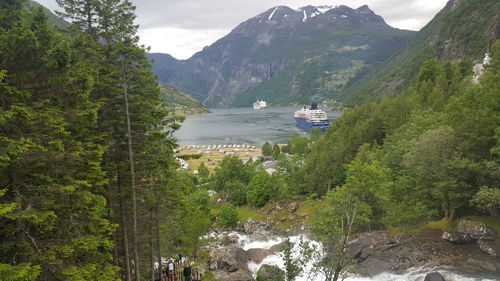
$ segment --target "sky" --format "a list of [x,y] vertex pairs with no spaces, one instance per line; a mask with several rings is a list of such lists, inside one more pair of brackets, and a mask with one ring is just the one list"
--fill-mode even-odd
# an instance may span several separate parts
[[[273,7],[281,5],[297,8],[309,5],[346,5],[354,9],[366,4],[377,14],[382,16],[389,25],[400,29],[419,30],[433,18],[446,4],[448,0],[130,0],[137,6],[137,22],[140,26],[139,33],[141,43],[151,48],[151,52],[167,53],[179,59],[186,59],[227,34],[240,23]],[[55,0],[35,0],[53,11],[59,8]]]

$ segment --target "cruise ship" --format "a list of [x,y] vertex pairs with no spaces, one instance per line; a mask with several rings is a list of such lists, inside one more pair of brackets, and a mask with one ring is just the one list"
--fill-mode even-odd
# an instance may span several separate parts
[[256,109],[265,109],[267,107],[267,103],[265,101],[261,100],[257,100],[254,104],[253,102],[253,108]]
[[301,109],[296,111],[294,115],[295,117],[296,123],[298,127],[304,130],[310,130],[314,128],[319,128],[323,133],[329,125],[329,120],[327,119],[327,115],[325,111],[318,109],[317,104],[312,104],[310,108],[308,108],[305,106]]

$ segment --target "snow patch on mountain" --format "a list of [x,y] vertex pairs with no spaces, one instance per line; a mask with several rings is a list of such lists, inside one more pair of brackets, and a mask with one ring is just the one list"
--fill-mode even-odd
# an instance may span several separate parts
[[269,20],[271,20],[273,16],[278,9],[278,7],[276,7],[270,15],[269,18]]
[[303,21],[304,23],[307,19],[307,14],[305,10],[304,9],[303,14],[304,16]]
[[334,6],[324,5],[322,6],[317,6],[316,8],[318,12],[322,14],[330,10],[338,7],[339,6]]

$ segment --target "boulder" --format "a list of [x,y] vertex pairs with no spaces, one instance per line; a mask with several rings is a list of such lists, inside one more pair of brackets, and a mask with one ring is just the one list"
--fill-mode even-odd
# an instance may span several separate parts
[[444,231],[442,235],[442,239],[446,240],[453,243],[466,244],[474,242],[474,239],[469,235],[461,232],[455,231]]
[[376,232],[364,233],[355,239],[350,241],[348,245],[351,257],[360,261],[367,259],[370,255],[379,250],[388,247],[397,243],[397,237],[387,232],[383,231],[374,231]]
[[426,275],[424,281],[445,281],[444,277],[438,272],[433,272]]
[[218,248],[210,250],[210,258],[208,266],[211,271],[213,271],[215,278],[220,280],[237,281],[252,281],[253,277],[247,266],[248,262],[248,255],[246,251],[240,248],[236,247],[231,247],[227,248]]
[[247,256],[249,260],[254,262],[258,264],[260,264],[266,257],[274,254],[271,250],[258,248],[253,248],[248,250],[247,251]]
[[285,279],[285,272],[276,266],[270,265],[263,265],[258,271],[256,280],[259,281],[284,281]]
[[272,246],[269,250],[273,253],[275,254],[282,251],[281,250],[281,249],[285,242],[283,242]]
[[245,250],[238,248],[234,247],[232,248],[227,248],[211,249],[210,254],[209,269],[214,271],[217,270],[221,270],[229,272],[234,272],[240,269],[246,269],[246,265],[248,261],[248,256]]
[[492,229],[481,223],[474,222],[469,220],[461,219],[458,225],[458,226],[457,230],[460,232],[468,235],[474,239],[493,240],[495,239],[495,233]]
[[271,226],[269,222],[259,221],[255,221],[250,218],[243,224],[243,229],[245,233],[250,234],[255,238],[268,238],[268,236],[272,234],[269,230]]
[[482,239],[478,239],[477,242],[478,247],[484,252],[494,257],[499,257],[500,255],[500,239],[498,239],[494,241],[486,240]]
[[216,271],[214,272],[214,276],[215,280],[236,281],[254,281],[254,279],[250,271],[246,270],[237,270],[239,271],[229,273],[224,271]]

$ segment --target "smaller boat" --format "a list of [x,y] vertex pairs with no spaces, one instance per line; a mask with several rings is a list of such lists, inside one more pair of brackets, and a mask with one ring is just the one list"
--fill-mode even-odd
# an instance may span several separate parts
[[254,103],[253,104],[253,108],[256,109],[266,109],[267,105],[268,104],[264,101],[262,100],[258,100]]
[[329,120],[327,119],[327,115],[325,111],[318,109],[317,104],[313,103],[309,109],[305,106],[301,109],[296,111],[294,114],[297,126],[302,129],[308,131],[314,128],[319,128],[323,132],[328,128],[329,124]]

